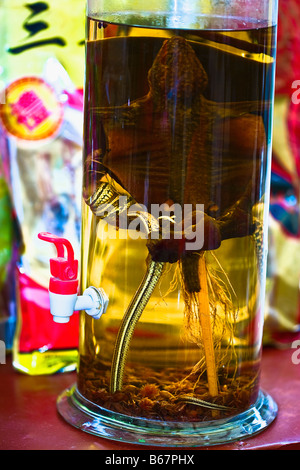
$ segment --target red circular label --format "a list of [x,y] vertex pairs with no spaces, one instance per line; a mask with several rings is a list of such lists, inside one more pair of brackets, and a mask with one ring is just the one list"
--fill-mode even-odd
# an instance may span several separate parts
[[59,130],[63,121],[63,117],[64,111],[62,103],[60,103],[54,89],[43,80],[37,77],[27,77],[18,80],[9,85],[5,92],[5,103],[0,106],[0,115],[2,123],[7,132],[21,140],[34,141],[40,141],[54,136]]

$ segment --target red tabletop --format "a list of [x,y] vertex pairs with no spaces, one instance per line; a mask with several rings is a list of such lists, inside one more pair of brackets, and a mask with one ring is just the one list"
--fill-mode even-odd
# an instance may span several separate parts
[[[13,370],[9,357],[6,364],[0,366],[0,449],[5,450],[121,450],[148,450],[157,448],[115,442],[93,436],[70,426],[59,416],[56,410],[56,398],[65,389],[76,381],[76,372],[49,376],[31,376],[23,375]],[[198,449],[229,450],[256,450],[281,449],[285,450],[300,449],[300,366],[293,363],[292,359],[293,349],[279,350],[271,348],[265,348],[263,353],[261,385],[277,402],[279,408],[278,417],[269,427],[261,433],[251,438],[221,446],[207,447]]]

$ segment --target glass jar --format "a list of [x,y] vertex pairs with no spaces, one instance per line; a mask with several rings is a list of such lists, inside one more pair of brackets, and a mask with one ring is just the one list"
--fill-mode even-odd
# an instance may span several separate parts
[[273,97],[274,83],[277,7],[276,0],[232,1],[148,1],[147,7],[136,1],[89,0],[88,4],[85,103],[85,128],[81,271],[81,290],[91,285],[104,288],[109,300],[107,312],[99,321],[81,313],[80,356],[77,385],[59,398],[58,408],[67,421],[90,433],[125,442],[172,446],[197,446],[223,443],[253,435],[268,426],[276,416],[277,406],[270,396],[260,389],[260,374],[266,265]]

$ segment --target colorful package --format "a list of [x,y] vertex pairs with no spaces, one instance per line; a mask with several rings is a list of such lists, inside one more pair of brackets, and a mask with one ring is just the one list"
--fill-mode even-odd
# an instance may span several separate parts
[[275,345],[279,347],[290,347],[293,342],[300,338],[300,291],[299,287],[300,275],[300,191],[300,64],[299,60],[300,52],[300,5],[298,0],[281,0],[279,11],[278,36],[277,68],[274,113],[273,156],[270,205],[269,252],[267,287],[267,298],[265,315],[264,340],[265,344]]
[[1,51],[4,73],[1,78],[5,83],[4,101],[0,107],[0,120],[2,129],[9,141],[9,150],[6,160],[9,169],[13,203],[23,240],[24,250],[18,261],[15,276],[16,283],[18,319],[13,351],[13,363],[16,369],[31,375],[46,374],[75,369],[77,360],[78,333],[79,321],[77,313],[68,325],[54,324],[51,314],[48,290],[50,273],[48,260],[56,255],[55,248],[37,239],[38,232],[48,231],[70,240],[79,259],[81,215],[83,101],[85,6],[83,0],[77,0],[26,2],[22,0],[5,0],[2,4],[2,17],[6,25],[5,50]]
[[16,323],[16,307],[14,267],[15,261],[20,252],[17,247],[21,248],[20,239],[17,240],[18,231],[15,217],[12,205],[11,193],[8,182],[9,169],[4,165],[5,157],[8,153],[8,140],[0,128],[0,228],[1,226],[0,235],[0,340],[5,346],[5,351],[10,351],[12,347]]

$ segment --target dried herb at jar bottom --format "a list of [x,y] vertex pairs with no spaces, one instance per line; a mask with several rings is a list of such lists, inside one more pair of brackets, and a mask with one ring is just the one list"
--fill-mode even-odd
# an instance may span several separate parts
[[[81,356],[80,367],[78,381],[78,390],[85,398],[108,410],[127,415],[163,421],[175,421],[190,422],[205,421],[213,419],[218,419],[237,414],[249,408],[256,401],[258,390],[259,370],[258,363],[245,363],[236,380],[232,375],[234,370],[221,371],[218,376],[219,386],[219,393],[217,397],[213,397],[209,394],[205,373],[200,376],[193,373],[187,368],[180,369],[168,367],[160,370],[156,370],[149,367],[137,366],[131,367],[128,363],[122,390],[109,394],[110,364],[97,360],[93,362],[86,356]],[[188,403],[188,396],[204,401],[204,405]],[[215,409],[214,404],[223,407],[228,407],[228,409]],[[212,404],[211,408],[207,407]]]

